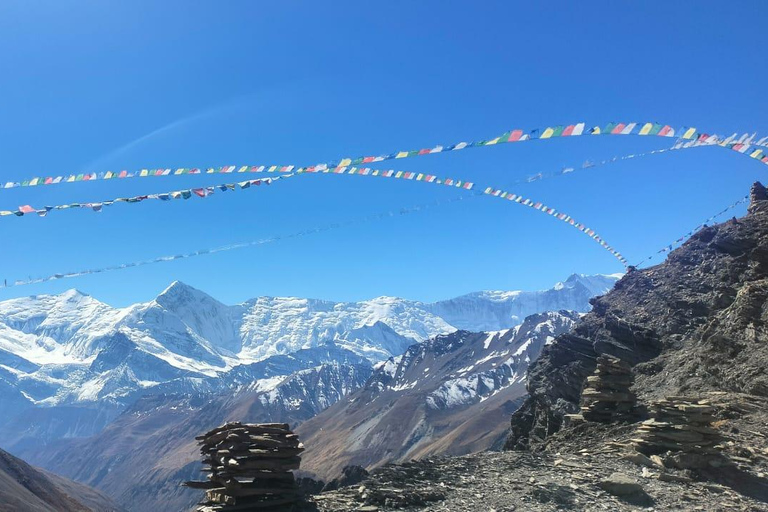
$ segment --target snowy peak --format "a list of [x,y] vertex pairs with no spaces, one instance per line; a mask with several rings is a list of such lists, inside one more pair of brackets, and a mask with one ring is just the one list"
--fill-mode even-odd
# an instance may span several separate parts
[[475,332],[506,329],[518,324],[526,317],[540,312],[566,310],[586,313],[590,308],[589,299],[595,296],[604,294],[621,278],[621,274],[585,276],[573,273],[565,282],[559,282],[552,289],[537,291],[486,291],[472,293],[448,300],[436,302],[427,306],[429,310],[456,328]]
[[239,352],[242,347],[236,325],[236,314],[240,308],[225,305],[207,294],[179,281],[175,281],[164,290],[151,304],[160,306],[166,312],[177,317],[180,322],[200,338],[206,340],[212,345],[234,355]]
[[219,303],[209,295],[195,288],[180,281],[174,281],[164,290],[158,295],[155,301],[169,308],[209,301]]
[[596,296],[604,295],[611,289],[617,280],[624,276],[620,273],[604,275],[593,275],[577,274],[573,273],[565,282],[557,283],[554,287],[555,290],[568,289],[573,289],[579,286],[584,287],[591,295]]

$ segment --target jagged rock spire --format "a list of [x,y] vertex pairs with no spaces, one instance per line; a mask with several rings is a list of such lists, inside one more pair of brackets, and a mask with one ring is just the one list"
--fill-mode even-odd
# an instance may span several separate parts
[[754,213],[758,211],[763,211],[768,210],[768,192],[765,187],[759,182],[754,182],[750,190],[750,203],[748,207],[748,213]]

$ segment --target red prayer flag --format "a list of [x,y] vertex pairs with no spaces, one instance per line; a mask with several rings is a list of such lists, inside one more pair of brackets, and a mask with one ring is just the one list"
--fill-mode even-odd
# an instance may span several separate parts
[[523,134],[522,130],[513,130],[510,135],[508,139],[508,142],[513,142],[517,141],[521,138]]

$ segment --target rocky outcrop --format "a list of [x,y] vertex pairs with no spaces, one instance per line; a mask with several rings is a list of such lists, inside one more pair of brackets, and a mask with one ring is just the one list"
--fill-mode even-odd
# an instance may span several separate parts
[[589,376],[595,372],[597,358],[604,353],[628,362],[633,368],[635,383],[632,389],[642,401],[702,391],[725,391],[768,396],[768,328],[768,192],[759,182],[753,186],[748,216],[700,230],[661,264],[651,268],[629,271],[607,295],[592,300],[593,308],[571,332],[558,337],[529,369],[527,387],[529,395],[522,407],[512,416],[510,434],[505,445],[509,449],[540,448],[545,439],[561,429],[565,415],[577,413],[582,392]]

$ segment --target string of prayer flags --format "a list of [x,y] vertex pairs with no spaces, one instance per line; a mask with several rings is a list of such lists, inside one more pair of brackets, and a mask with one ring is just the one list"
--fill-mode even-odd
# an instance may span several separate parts
[[[342,174],[408,180],[458,188],[465,190],[473,190],[475,183],[449,178],[443,179],[431,174],[402,171],[373,169],[365,167],[360,168],[351,166],[334,168],[324,167],[320,170],[316,168],[295,169],[295,174],[289,174],[269,179],[273,181],[277,178],[286,177],[305,173]],[[140,202],[148,199],[174,198],[188,198],[193,194],[203,198],[213,194],[216,187],[201,188],[170,192],[166,194],[156,194],[139,196],[132,198],[120,198],[106,202],[47,207],[45,213],[51,210],[66,209],[74,207],[80,207],[91,208],[95,211],[100,211],[103,206],[112,204],[116,202]],[[541,204],[517,195],[488,187],[484,193],[497,197],[506,198],[552,215],[558,213],[552,208],[546,207]],[[567,219],[566,222],[585,233],[614,255],[626,266],[626,261],[621,254],[616,251],[606,243],[592,230],[577,222],[567,215],[563,215],[559,220]],[[16,212],[0,212],[0,215],[14,214],[22,217],[26,213],[37,213],[41,215],[41,211],[28,206],[25,212],[21,208]],[[233,184],[218,185],[224,190],[236,190]],[[259,184],[266,180],[251,180],[248,185]],[[238,184],[242,190],[244,184]]]
[[481,193],[475,193],[471,196],[464,195],[444,200],[439,200],[431,204],[421,205],[350,219],[344,222],[316,227],[289,234],[275,236],[268,238],[233,244],[181,254],[157,257],[152,259],[97,268],[87,269],[71,272],[61,272],[44,277],[32,278],[25,280],[3,280],[0,284],[0,288],[5,288],[29,285],[70,278],[119,270],[195,257],[268,244],[287,239],[297,238],[367,222],[393,217],[399,215],[406,215],[429,209],[430,208],[464,200],[470,197],[480,197]]
[[274,177],[257,179],[206,187],[174,191],[170,192],[129,197],[121,197],[105,201],[81,203],[73,203],[35,208],[29,205],[20,206],[17,210],[0,210],[0,217],[9,216],[15,216],[19,217],[29,214],[36,214],[41,217],[45,217],[50,211],[74,209],[79,208],[90,209],[96,212],[101,212],[104,207],[119,203],[135,204],[148,200],[156,200],[167,201],[177,199],[189,199],[193,194],[201,198],[209,197],[214,194],[216,190],[224,191],[240,189],[247,189],[253,186],[268,185],[277,180],[294,176],[289,174]]
[[638,267],[648,261],[660,254],[671,252],[675,246],[683,242],[701,229],[707,226],[714,220],[740,205],[749,201],[749,196],[745,196],[717,213],[711,216],[697,226],[655,253],[647,257],[634,266]]
[[[755,141],[756,134],[745,134],[740,137],[734,135],[727,138],[699,132],[694,128],[685,127],[678,129],[658,123],[609,123],[604,126],[595,126],[589,129],[584,122],[567,125],[562,125],[531,130],[527,132],[520,129],[511,130],[495,138],[472,142],[462,142],[417,150],[399,151],[384,155],[347,158],[306,167],[303,169],[317,169],[355,166],[395,159],[409,158],[419,156],[501,144],[521,142],[530,140],[593,135],[624,135],[655,136],[669,138],[677,137],[682,145],[683,141],[701,144],[716,144],[749,156],[768,165],[768,156],[760,149],[768,146],[768,136]],[[122,171],[116,172],[111,171],[74,174],[51,177],[37,177],[19,182],[11,181],[0,184],[2,189],[102,180],[184,175],[274,172],[283,173],[293,172],[297,166],[289,165],[245,165],[239,166],[230,165],[205,169],[197,168],[175,168],[143,169],[137,172]]]
[[519,195],[491,187],[487,187],[484,191],[484,194],[508,200],[535,209],[566,223],[584,233],[598,243],[620,261],[626,268],[628,265],[628,261],[622,254],[608,244],[592,229],[578,222],[569,215],[563,212],[559,212],[554,208],[547,206],[540,202],[525,198]]

